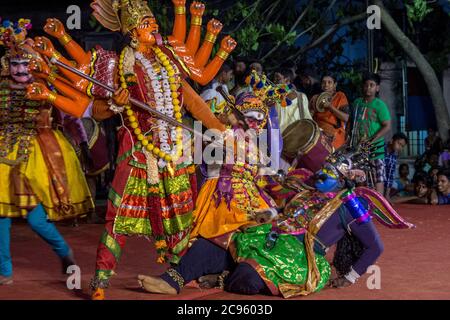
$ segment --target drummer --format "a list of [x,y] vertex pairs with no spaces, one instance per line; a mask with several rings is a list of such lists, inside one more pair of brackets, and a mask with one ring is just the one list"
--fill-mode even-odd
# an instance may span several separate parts
[[276,109],[279,120],[279,124],[280,132],[283,132],[289,125],[298,120],[305,119],[312,119],[312,115],[311,117],[308,106],[308,100],[307,96],[303,93],[297,91],[292,84],[294,77],[294,73],[289,69],[283,69],[274,74],[274,80],[275,84],[282,84],[288,86],[292,86],[294,90],[291,90],[287,97],[291,102],[291,104],[284,106],[278,103],[277,102]]
[[346,136],[345,131],[346,124],[349,118],[349,103],[344,93],[336,90],[337,86],[336,77],[330,74],[326,74],[322,77],[321,84],[322,91],[329,93],[332,97],[331,101],[321,105],[325,111],[317,110],[316,106],[317,99],[320,95],[314,95],[311,99],[309,106],[314,119],[325,134],[335,149],[337,149],[345,143]]

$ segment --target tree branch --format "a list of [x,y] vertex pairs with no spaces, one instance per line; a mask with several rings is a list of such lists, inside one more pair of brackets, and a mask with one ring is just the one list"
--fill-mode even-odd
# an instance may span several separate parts
[[[269,56],[276,51],[283,42],[286,41],[288,34],[292,32],[297,26],[304,17],[306,14],[312,7],[314,3],[314,0],[311,0],[305,9],[299,16],[285,36],[276,46],[272,47],[273,48],[261,58],[261,61],[263,61]],[[335,3],[336,0],[334,0]]]
[[403,50],[415,64],[423,77],[428,89],[435,111],[435,115],[439,131],[441,137],[445,142],[448,138],[448,129],[450,126],[450,117],[447,110],[443,93],[442,88],[434,70],[424,56],[416,46],[402,31],[384,6],[383,1],[379,0],[374,0],[374,4],[380,7],[381,11],[381,20],[382,24],[393,38],[394,38]]
[[320,44],[332,35],[337,31],[343,26],[348,25],[366,18],[367,14],[364,12],[365,13],[361,13],[354,16],[344,18],[331,26],[325,33],[315,40],[309,45],[303,48],[298,51],[293,55],[287,58],[286,60],[291,60],[311,49],[319,45]]
[[262,0],[258,0],[253,3],[253,7],[252,10],[249,15],[240,21],[236,28],[229,32],[231,34],[235,32],[240,29],[241,25],[250,17],[251,17],[256,10],[258,6],[261,1]]

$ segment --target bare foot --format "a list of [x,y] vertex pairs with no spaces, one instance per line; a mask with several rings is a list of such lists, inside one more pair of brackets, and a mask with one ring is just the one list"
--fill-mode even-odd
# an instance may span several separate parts
[[162,279],[158,277],[152,276],[138,275],[138,281],[141,287],[142,288],[148,292],[153,293],[169,294],[173,295],[177,294],[177,293],[176,289],[169,285],[167,282]]
[[7,277],[5,276],[0,275],[0,286],[3,285],[9,285],[13,284],[13,280],[12,276]]
[[211,275],[206,275],[199,278],[198,280],[200,288],[206,289],[210,289],[216,287],[218,284],[218,282],[220,274],[209,274]]

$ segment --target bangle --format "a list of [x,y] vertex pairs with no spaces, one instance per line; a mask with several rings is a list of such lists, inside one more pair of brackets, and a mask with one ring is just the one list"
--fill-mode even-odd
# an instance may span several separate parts
[[193,16],[191,20],[191,24],[193,25],[200,26],[202,25],[202,17],[200,16]]
[[109,99],[107,102],[107,103],[109,106],[109,110],[110,110],[115,114],[123,112],[125,108],[124,106],[120,106],[116,105],[112,99]]
[[54,59],[59,60],[62,56],[59,52],[55,51],[52,53],[52,58],[56,58]]
[[54,104],[55,100],[56,102],[57,95],[55,93],[51,92],[50,92],[48,97],[47,100],[50,104]]
[[186,12],[186,7],[182,6],[179,6],[175,7],[175,14],[180,15],[184,15]]
[[72,39],[70,35],[66,34],[64,34],[60,39],[59,37],[60,44],[64,46],[68,44]]
[[53,72],[49,74],[47,80],[48,82],[53,83],[56,79],[57,75]]
[[205,41],[207,41],[214,44],[216,42],[217,38],[217,36],[215,36],[215,35],[211,33],[207,33],[205,37]]
[[220,49],[217,54],[217,56],[223,60],[226,60],[228,58],[229,54],[225,51],[221,49]]

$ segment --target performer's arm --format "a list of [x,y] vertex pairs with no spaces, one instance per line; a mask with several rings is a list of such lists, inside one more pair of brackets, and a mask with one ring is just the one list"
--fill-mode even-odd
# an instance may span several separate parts
[[236,41],[229,36],[228,36],[221,40],[221,46],[218,52],[211,62],[200,72],[192,72],[190,76],[193,81],[200,83],[198,84],[204,85],[208,84],[214,77],[222,66],[224,62],[228,57],[231,52],[235,49],[236,45]]
[[197,51],[199,47],[200,41],[201,32],[202,18],[205,8],[204,4],[200,2],[195,1],[190,5],[191,21],[188,37],[186,43],[186,47],[187,51],[194,55]]
[[221,22],[215,19],[211,19],[207,25],[207,32],[203,42],[200,48],[195,55],[195,62],[196,66],[200,67],[204,67],[208,61],[210,57],[213,47],[217,39],[217,36],[220,32],[223,26]]
[[203,100],[184,79],[182,82],[183,91],[183,95],[184,105],[188,111],[192,114],[195,119],[201,121],[203,125],[209,129],[217,129],[224,132],[226,128],[212,112],[207,104]]
[[86,65],[90,63],[91,55],[90,51],[85,52],[83,48],[76,42],[66,32],[64,26],[61,21],[55,18],[48,18],[44,27],[44,31],[48,34],[58,39],[61,44],[69,54],[77,63],[79,65]]
[[172,0],[173,6],[174,4],[175,18],[174,25],[172,35],[176,40],[182,43],[184,43],[186,35],[186,0]]

